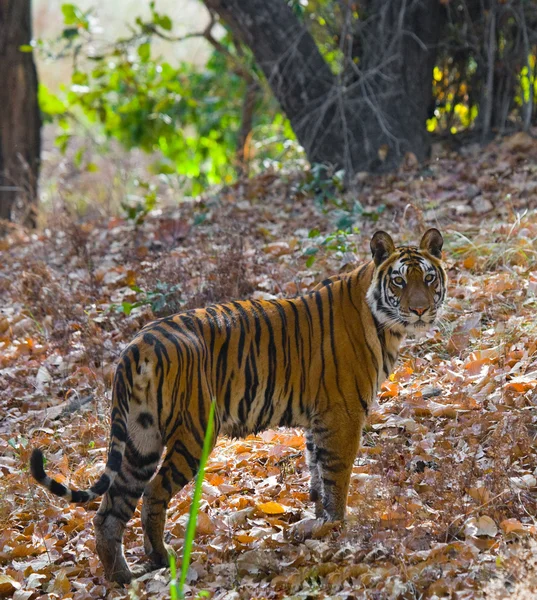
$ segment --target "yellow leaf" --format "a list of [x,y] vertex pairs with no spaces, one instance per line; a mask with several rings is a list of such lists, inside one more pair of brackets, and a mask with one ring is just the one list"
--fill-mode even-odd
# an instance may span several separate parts
[[510,381],[505,384],[505,388],[519,393],[524,393],[529,390],[534,388],[537,384],[537,379],[531,376],[525,375],[527,376],[521,376],[513,377]]
[[71,585],[64,569],[60,569],[49,591],[57,593],[61,598],[71,591]]
[[304,437],[301,435],[297,435],[290,437],[282,439],[282,444],[283,444],[290,447],[297,448],[299,449],[303,447],[305,443]]
[[469,270],[473,268],[476,264],[476,260],[475,256],[471,255],[469,255],[464,259],[463,264],[464,268]]
[[380,398],[384,399],[385,398],[389,398],[398,396],[399,390],[399,384],[396,382],[384,382],[381,386],[381,391]]
[[263,512],[263,513],[273,515],[282,514],[286,512],[286,507],[276,502],[271,501],[259,504],[258,503],[257,508]]
[[389,510],[380,515],[380,523],[381,527],[393,529],[405,526],[407,521],[407,516],[404,512],[396,510]]
[[235,536],[235,538],[239,543],[243,544],[247,544],[252,542],[256,540],[257,538],[253,536],[245,534],[239,534]]

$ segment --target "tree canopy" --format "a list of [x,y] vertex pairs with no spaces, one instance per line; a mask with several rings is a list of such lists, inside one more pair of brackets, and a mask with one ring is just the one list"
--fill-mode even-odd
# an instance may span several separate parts
[[[130,37],[100,48],[92,38],[92,18],[72,4],[63,4],[65,23],[60,52],[75,54],[72,84],[61,99],[41,90],[41,106],[46,115],[57,118],[65,130],[58,142],[66,144],[71,134],[72,117],[99,124],[107,138],[116,138],[127,146],[159,151],[162,157],[154,166],[159,172],[184,178],[193,194],[210,184],[232,181],[238,174],[297,159],[304,153],[311,163],[323,163],[345,171],[348,177],[361,170],[383,171],[397,166],[408,151],[421,160],[428,155],[432,133],[450,135],[472,131],[479,139],[517,127],[526,128],[535,120],[534,101],[537,12],[524,0],[495,1],[457,0],[422,1],[272,0],[205,0],[209,15],[208,26],[198,34],[212,43],[213,52],[202,72],[186,62],[175,66],[154,55],[151,44],[157,36],[178,44],[195,34],[179,37],[173,34],[174,23],[151,2],[151,20],[135,19]],[[225,27],[223,35],[216,32],[218,22]]]

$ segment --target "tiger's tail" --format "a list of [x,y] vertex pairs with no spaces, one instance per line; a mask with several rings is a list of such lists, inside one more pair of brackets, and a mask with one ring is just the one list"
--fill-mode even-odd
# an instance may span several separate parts
[[43,452],[37,448],[33,449],[30,460],[30,471],[34,479],[41,485],[57,496],[65,498],[68,502],[79,503],[86,503],[105,494],[109,490],[121,468],[126,444],[127,432],[128,402],[116,402],[125,392],[125,383],[119,372],[115,374],[112,408],[112,418],[109,450],[105,469],[96,483],[86,490],[76,490],[69,488],[47,475],[44,466],[44,459]]

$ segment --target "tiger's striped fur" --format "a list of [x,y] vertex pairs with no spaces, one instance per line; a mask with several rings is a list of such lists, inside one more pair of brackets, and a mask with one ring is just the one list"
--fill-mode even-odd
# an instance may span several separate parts
[[311,472],[311,498],[315,503],[317,516],[333,520],[344,519],[350,476],[368,409],[381,383],[392,373],[404,335],[432,324],[446,293],[446,276],[441,264],[442,236],[433,228],[423,236],[420,247],[395,247],[389,235],[378,231],[371,241],[373,260],[346,275],[330,278],[310,294],[291,299],[264,301],[241,301],[192,310],[156,321],[144,327],[123,352],[116,371],[113,387],[110,445],[106,469],[97,482],[88,491],[73,491],[49,478],[44,471],[41,450],[33,450],[30,469],[35,479],[55,494],[74,502],[84,502],[105,494],[94,521],[98,552],[108,579],[128,582],[133,576],[123,556],[122,539],[125,526],[143,494],[142,519],[145,549],[153,565],[166,565],[168,560],[163,538],[166,512],[170,499],[194,477],[198,468],[211,400],[216,402],[215,432],[237,437],[279,426],[297,426],[306,428],[307,462]]

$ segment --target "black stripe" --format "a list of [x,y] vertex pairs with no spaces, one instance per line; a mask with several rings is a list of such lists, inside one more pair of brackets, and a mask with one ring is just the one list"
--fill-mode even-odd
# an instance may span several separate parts
[[68,490],[65,486],[56,481],[57,480],[52,479],[48,488],[52,493],[58,496],[62,497],[66,495]]
[[71,501],[75,503],[85,503],[89,501],[90,497],[90,496],[87,492],[79,491],[72,491],[72,494]]
[[95,484],[90,488],[91,492],[100,496],[105,493],[109,489],[110,485],[110,480],[109,475],[103,474]]
[[253,302],[253,304],[262,316],[268,332],[268,345],[267,349],[268,361],[268,370],[267,379],[265,383],[265,392],[263,405],[258,417],[255,430],[259,431],[266,428],[271,422],[274,411],[274,394],[277,383],[277,370],[278,366],[277,355],[277,349],[274,337],[274,332],[271,321],[261,303],[257,302]]
[[120,415],[112,414],[111,438],[116,439],[120,442],[125,442],[127,438],[126,430],[125,428],[125,424],[122,419],[120,422],[121,417]]
[[125,457],[128,462],[129,463],[138,467],[143,468],[148,466],[159,461],[162,453],[156,452],[151,452],[147,454],[143,454],[139,452],[130,438],[128,438],[126,444],[125,453]]
[[122,453],[117,450],[112,450],[109,452],[108,459],[106,465],[107,468],[115,472],[119,472],[121,467],[123,457]]

